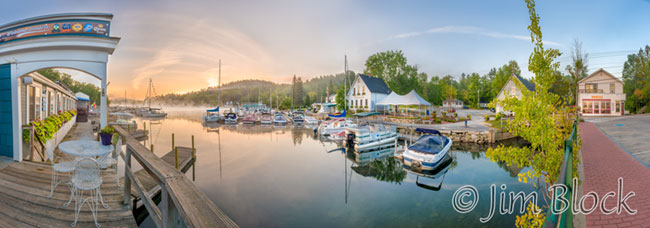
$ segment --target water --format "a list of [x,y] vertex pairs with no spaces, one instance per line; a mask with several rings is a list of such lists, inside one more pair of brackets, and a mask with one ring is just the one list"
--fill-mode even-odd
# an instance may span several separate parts
[[[465,146],[456,146],[452,152],[453,162],[448,166],[446,174],[440,173],[437,178],[433,179],[406,172],[390,153],[387,159],[370,164],[356,163],[353,153],[345,154],[341,151],[327,152],[340,147],[334,143],[320,141],[310,128],[277,127],[269,126],[230,126],[218,125],[213,128],[203,126],[201,122],[202,111],[171,111],[167,119],[156,121],[138,119],[139,127],[146,121],[147,129],[151,130],[150,139],[145,142],[148,147],[151,142],[155,145],[155,153],[161,157],[171,149],[171,134],[175,133],[176,145],[189,147],[194,134],[197,151],[195,183],[221,209],[242,227],[359,227],[514,227],[515,215],[500,215],[497,208],[496,215],[487,223],[479,223],[479,218],[488,216],[490,201],[490,185],[497,184],[497,197],[502,183],[507,185],[506,191],[523,191],[527,193],[539,190],[530,183],[519,183],[516,174],[528,169],[495,163],[486,158],[483,149],[469,149]],[[452,207],[452,196],[459,187],[470,184],[479,189],[480,201],[472,212],[465,214],[457,213]],[[186,173],[190,179],[193,175],[191,169]]]

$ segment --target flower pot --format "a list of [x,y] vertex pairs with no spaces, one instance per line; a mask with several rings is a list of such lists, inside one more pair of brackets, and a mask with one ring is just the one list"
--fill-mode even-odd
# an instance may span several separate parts
[[102,145],[111,145],[112,141],[112,136],[113,136],[112,134],[108,134],[100,133],[100,137]]

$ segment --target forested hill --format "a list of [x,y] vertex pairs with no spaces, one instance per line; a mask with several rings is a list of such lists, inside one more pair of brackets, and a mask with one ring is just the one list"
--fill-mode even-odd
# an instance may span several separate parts
[[[330,95],[334,95],[336,90],[345,80],[344,73],[334,75],[326,75],[320,76],[304,81],[299,77],[294,77],[294,83],[290,84],[286,84],[274,83],[269,81],[253,79],[243,80],[227,83],[221,86],[221,101],[223,105],[231,102],[236,104],[255,103],[261,101],[268,106],[270,101],[269,96],[272,96],[273,106],[276,107],[283,102],[290,105],[292,94],[294,95],[294,104],[298,106],[307,106],[315,102],[320,102],[326,100],[328,87],[330,88]],[[171,105],[200,105],[217,106],[217,87],[210,87],[204,89],[183,94],[167,94],[159,96],[155,98],[156,102]],[[348,72],[349,82],[353,80],[354,72]]]

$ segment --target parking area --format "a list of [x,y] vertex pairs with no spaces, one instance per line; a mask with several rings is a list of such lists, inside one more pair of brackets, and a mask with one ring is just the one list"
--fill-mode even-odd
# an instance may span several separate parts
[[593,117],[585,117],[585,121],[594,123],[599,129],[634,157],[643,163],[648,167],[650,164],[650,115],[634,115],[618,117],[601,117],[597,118]]

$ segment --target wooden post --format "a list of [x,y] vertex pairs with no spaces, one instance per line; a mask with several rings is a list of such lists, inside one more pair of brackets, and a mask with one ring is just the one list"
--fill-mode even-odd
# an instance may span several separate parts
[[175,148],[174,133],[172,133],[172,150],[176,149]]
[[195,158],[195,146],[194,139],[194,135],[192,135],[192,157]]
[[154,150],[154,145],[152,144],[150,144],[150,150],[153,154]]
[[[123,204],[125,205],[129,205],[130,207],[131,199],[131,181],[128,174],[125,173],[124,177],[124,189]],[[126,173],[130,170],[131,166],[131,155],[132,151],[131,146],[127,144],[127,148],[126,153],[124,158],[125,160],[125,166],[129,168],[129,169],[124,168]]]
[[174,148],[175,154],[175,166],[177,170],[179,168],[178,159],[178,151],[177,147]]
[[127,132],[130,132],[130,125],[131,124],[127,125]]

